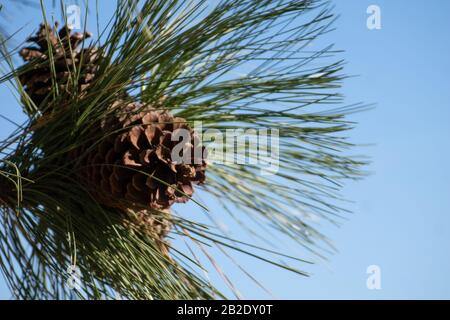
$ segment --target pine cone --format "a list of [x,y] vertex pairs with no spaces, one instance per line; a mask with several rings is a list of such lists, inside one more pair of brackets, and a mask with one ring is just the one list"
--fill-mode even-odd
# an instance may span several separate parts
[[[75,33],[71,34],[71,29],[67,26],[62,28],[57,32],[58,23],[56,23],[54,28],[42,23],[39,30],[34,37],[31,37],[27,40],[36,44],[36,46],[26,47],[21,50],[19,54],[27,62],[24,66],[25,71],[20,74],[19,78],[27,93],[36,106],[40,107],[41,111],[48,112],[48,107],[40,106],[53,88],[51,63],[49,57],[51,49],[55,70],[57,84],[60,92],[71,94],[76,87],[78,97],[82,97],[93,80],[98,67],[98,61],[99,55],[98,51],[95,47],[91,47],[79,50],[78,47],[84,39],[91,37],[91,33]],[[74,66],[80,73],[78,80],[74,79]]]
[[[204,147],[198,146],[199,138],[183,118],[174,118],[169,111],[156,109],[137,103],[131,103],[123,107],[117,107],[122,113],[104,121],[101,125],[105,137],[93,150],[89,151],[83,162],[86,168],[82,175],[95,192],[99,202],[105,205],[123,208],[133,208],[137,211],[148,207],[159,210],[168,209],[174,203],[187,201],[193,193],[193,183],[200,184],[204,182],[206,163],[203,157]],[[182,129],[189,134],[190,140],[183,145],[180,152],[181,157],[186,152],[187,162],[180,161],[176,162],[171,156],[173,148],[177,145],[179,141],[172,141],[172,136],[176,137]]]
[[171,231],[172,225],[170,218],[170,210],[166,209],[158,212],[158,214],[149,210],[144,209],[137,211],[129,210],[125,211],[127,218],[125,221],[125,225],[129,225],[130,230],[138,229],[139,231],[149,235],[156,240],[156,244],[160,250],[160,252],[169,257],[169,243],[165,240],[170,231]]

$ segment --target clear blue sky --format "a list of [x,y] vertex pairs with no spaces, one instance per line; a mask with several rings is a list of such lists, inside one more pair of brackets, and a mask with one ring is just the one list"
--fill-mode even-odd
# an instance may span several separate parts
[[[349,104],[356,102],[376,103],[376,109],[351,117],[360,124],[351,134],[353,142],[374,144],[358,151],[370,156],[372,163],[368,169],[373,173],[362,182],[348,184],[344,191],[345,197],[354,201],[351,207],[354,213],[341,228],[328,228],[327,232],[340,251],[328,260],[307,268],[314,276],[303,278],[239,255],[247,270],[255,274],[278,298],[302,299],[317,298],[393,299],[450,298],[450,170],[447,162],[450,157],[450,80],[450,42],[447,35],[450,30],[450,1],[438,0],[430,2],[399,0],[335,0],[335,12],[341,16],[336,24],[337,30],[327,36],[338,48],[346,51],[344,56],[347,61],[346,73],[358,76],[347,80],[342,90]],[[236,270],[229,273],[245,298],[271,298]],[[21,117],[16,104],[6,89],[1,87],[2,114],[20,121]],[[369,31],[366,26],[366,9],[372,3],[381,7],[382,29]],[[367,290],[366,285],[366,267],[374,264],[381,267],[381,290]],[[36,11],[23,8],[20,22],[31,21],[30,26],[40,20]],[[0,120],[0,136],[4,137],[12,127]],[[113,1],[99,0],[106,13],[110,12]],[[0,279],[0,298],[9,298],[9,293]],[[219,258],[218,262],[227,267],[230,263]],[[227,289],[219,283],[220,288]]]

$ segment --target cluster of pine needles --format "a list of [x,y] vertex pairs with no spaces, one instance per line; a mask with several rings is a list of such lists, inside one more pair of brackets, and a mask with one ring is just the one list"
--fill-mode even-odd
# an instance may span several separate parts
[[[359,110],[359,106],[341,107],[342,98],[338,91],[343,79],[343,61],[335,58],[337,53],[331,45],[314,51],[311,44],[331,30],[335,18],[328,2],[319,0],[223,0],[219,1],[197,0],[117,0],[116,10],[106,26],[98,26],[95,45],[101,53],[98,76],[82,100],[75,90],[69,99],[61,99],[61,106],[44,125],[45,129],[36,136],[34,127],[43,112],[29,99],[18,78],[25,71],[16,60],[19,45],[11,47],[5,36],[1,41],[2,50],[0,84],[10,86],[28,119],[0,144],[0,178],[14,185],[14,193],[0,191],[0,266],[11,292],[20,299],[113,299],[118,296],[130,299],[208,299],[225,297],[203,275],[204,267],[190,254],[171,247],[170,258],[160,253],[153,237],[123,223],[117,212],[96,202],[88,190],[73,178],[67,154],[89,140],[99,140],[92,133],[99,121],[107,116],[116,94],[126,91],[133,100],[154,104],[162,97],[167,97],[164,107],[176,116],[187,119],[191,123],[201,121],[204,129],[271,129],[279,131],[279,171],[273,175],[261,175],[260,166],[252,164],[209,164],[202,195],[207,196],[239,222],[245,213],[252,221],[291,238],[306,250],[319,254],[323,247],[333,246],[311,222],[315,220],[336,223],[345,211],[337,205],[343,180],[361,178],[360,166],[365,163],[346,154],[352,146],[343,133],[354,126],[345,118],[349,113]],[[268,258],[256,246],[228,237],[212,227],[185,218],[181,204],[172,218],[172,236],[182,237],[203,247],[214,246],[242,253],[300,274],[306,273]],[[76,266],[79,282],[76,288],[67,287],[70,266]],[[99,15],[101,3],[86,1],[85,21],[90,10]],[[215,208],[205,208],[194,192],[193,200],[199,211],[207,210],[207,215],[215,216]],[[55,85],[50,95],[57,105],[62,94]],[[42,1],[42,22],[53,24]],[[76,84],[79,74],[76,66],[68,71]],[[3,109],[17,106],[3,105]]]

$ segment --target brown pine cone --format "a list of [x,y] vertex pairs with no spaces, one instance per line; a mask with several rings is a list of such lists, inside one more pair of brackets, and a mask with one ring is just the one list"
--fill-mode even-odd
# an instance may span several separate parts
[[[163,210],[169,208],[175,202],[186,202],[193,194],[193,183],[200,184],[204,182],[206,165],[205,159],[203,159],[204,147],[198,146],[199,138],[183,118],[174,118],[169,111],[156,109],[136,103],[132,103],[117,108],[123,112],[106,120],[101,125],[105,138],[89,151],[83,162],[85,169],[82,174],[90,187],[94,190],[99,201],[105,205],[126,208],[133,208],[137,210],[148,208]],[[188,163],[172,159],[171,154],[178,141],[172,141],[172,136],[176,137],[183,130],[190,135],[188,142],[184,141],[180,154],[188,158]]]
[[[91,47],[82,49],[77,49],[83,40],[92,37],[90,33],[75,33],[71,34],[71,29],[66,26],[62,28],[57,33],[57,23],[53,29],[49,25],[41,24],[39,30],[34,37],[29,37],[28,42],[33,42],[36,46],[24,47],[19,54],[27,63],[21,68],[25,71],[20,72],[19,79],[29,97],[41,111],[49,112],[49,103],[41,105],[54,87],[52,80],[53,74],[49,57],[51,52],[55,70],[56,80],[60,92],[69,94],[77,90],[78,97],[82,97],[92,82],[98,68],[99,52],[95,47]],[[75,79],[74,67],[80,73],[78,79]]]

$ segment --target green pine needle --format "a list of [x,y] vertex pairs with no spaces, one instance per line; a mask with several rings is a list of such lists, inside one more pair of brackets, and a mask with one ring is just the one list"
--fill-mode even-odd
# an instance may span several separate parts
[[[132,100],[153,104],[165,97],[164,107],[193,124],[201,120],[204,129],[258,129],[277,130],[279,135],[279,171],[274,175],[261,175],[260,166],[249,164],[209,164],[204,191],[239,223],[236,212],[247,214],[251,221],[290,237],[307,250],[321,256],[334,246],[311,222],[311,218],[338,224],[346,210],[338,206],[339,191],[345,179],[360,179],[365,161],[347,155],[352,146],[344,134],[355,125],[346,119],[347,114],[362,110],[361,106],[335,107],[343,101],[338,89],[344,78],[342,62],[331,45],[312,51],[311,44],[330,31],[335,18],[327,1],[315,0],[221,0],[211,10],[204,10],[208,0],[148,0],[142,1],[118,0],[114,15],[94,43],[102,54],[96,80],[82,99],[74,91],[69,98],[54,85],[48,99],[49,105],[57,105],[42,129],[33,129],[42,114],[23,90],[17,77],[36,65],[19,66],[11,57],[13,53],[3,44],[0,83],[13,87],[28,120],[0,144],[0,184],[13,183],[15,192],[1,195],[0,266],[11,290],[20,299],[94,299],[123,297],[130,299],[201,299],[224,298],[203,275],[204,267],[194,254],[171,248],[172,260],[159,253],[155,239],[124,224],[118,212],[98,204],[87,189],[73,178],[72,166],[78,159],[68,159],[68,154],[81,145],[99,143],[106,137],[91,135],[99,121],[111,113],[110,106],[118,94],[126,92]],[[266,257],[277,252],[226,236],[215,229],[184,218],[181,206],[173,218],[174,234],[203,249],[216,246],[224,250],[239,252],[302,275],[307,273]],[[74,290],[67,287],[69,265],[79,272],[80,285]],[[67,69],[74,84],[80,77],[79,68]],[[288,253],[279,253],[277,259],[282,257],[308,263]],[[54,74],[53,53],[49,52],[50,67]],[[43,21],[47,20],[46,9],[41,0]],[[194,194],[193,200],[201,211],[201,203]],[[89,16],[87,1],[85,21]],[[216,215],[213,208],[207,215]]]

